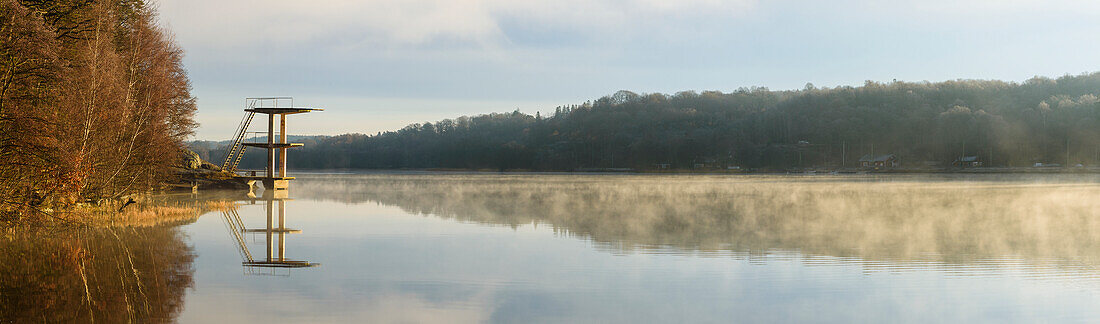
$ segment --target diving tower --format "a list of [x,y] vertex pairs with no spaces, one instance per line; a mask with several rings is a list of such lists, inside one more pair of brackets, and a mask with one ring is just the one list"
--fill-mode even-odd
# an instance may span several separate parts
[[[304,146],[300,143],[291,143],[287,141],[287,115],[300,114],[324,110],[320,108],[295,106],[293,97],[260,97],[260,98],[245,98],[245,114],[234,135],[232,144],[222,166],[223,170],[234,173],[236,177],[247,181],[251,188],[257,180],[262,182],[265,189],[275,191],[288,189],[289,181],[295,179],[286,175],[287,160],[286,155],[288,148]],[[235,174],[246,147],[253,147],[265,149],[267,156],[264,173],[258,176],[255,170],[242,175]],[[248,129],[256,114],[267,115],[267,132],[249,132]],[[277,133],[275,124],[276,115],[279,121]]]

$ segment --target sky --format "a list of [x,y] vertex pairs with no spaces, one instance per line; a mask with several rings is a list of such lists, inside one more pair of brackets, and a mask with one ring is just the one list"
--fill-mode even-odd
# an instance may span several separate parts
[[1053,77],[1099,70],[1100,1],[1086,0],[770,0],[158,0],[160,19],[186,53],[184,59],[198,104],[196,140],[227,140],[239,122],[246,97],[293,96],[297,105],[327,108],[324,112],[290,117],[288,134],[327,135],[395,130],[411,124],[492,112],[552,112],[557,105],[580,104],[623,89],[641,93],[717,90],[727,92],[752,85],[776,90],[799,89],[811,82],[819,88],[862,84],[866,81],[939,81],[957,79],[992,79],[1022,81],[1037,75]]

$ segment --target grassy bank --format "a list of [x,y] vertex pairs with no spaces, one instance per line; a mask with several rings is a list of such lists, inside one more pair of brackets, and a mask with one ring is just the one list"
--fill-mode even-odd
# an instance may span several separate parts
[[153,196],[125,206],[119,203],[105,203],[98,205],[87,204],[64,210],[39,210],[34,213],[34,217],[29,217],[22,222],[3,225],[9,233],[17,232],[54,231],[88,227],[95,228],[122,227],[147,227],[170,223],[185,223],[193,221],[208,211],[230,208],[233,203],[227,200],[188,201],[188,200],[173,201],[174,195],[167,194]]

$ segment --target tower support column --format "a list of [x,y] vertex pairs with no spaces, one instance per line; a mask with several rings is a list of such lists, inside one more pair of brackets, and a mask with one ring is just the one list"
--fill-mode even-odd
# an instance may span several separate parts
[[[286,156],[287,150],[286,146],[279,149],[279,166],[278,177],[286,177],[287,160]],[[286,114],[280,114],[280,144],[287,144],[286,123]]]
[[271,179],[274,176],[275,152],[273,148],[274,140],[274,114],[268,114],[268,133],[267,137],[268,143],[267,153],[266,176]]

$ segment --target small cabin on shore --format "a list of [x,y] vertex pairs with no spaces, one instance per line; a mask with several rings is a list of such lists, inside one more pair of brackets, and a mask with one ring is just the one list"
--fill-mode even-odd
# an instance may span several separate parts
[[896,155],[892,154],[888,154],[875,156],[869,154],[865,155],[859,159],[859,165],[862,167],[872,167],[877,168],[881,167],[888,168],[893,168],[899,166],[899,160]]

